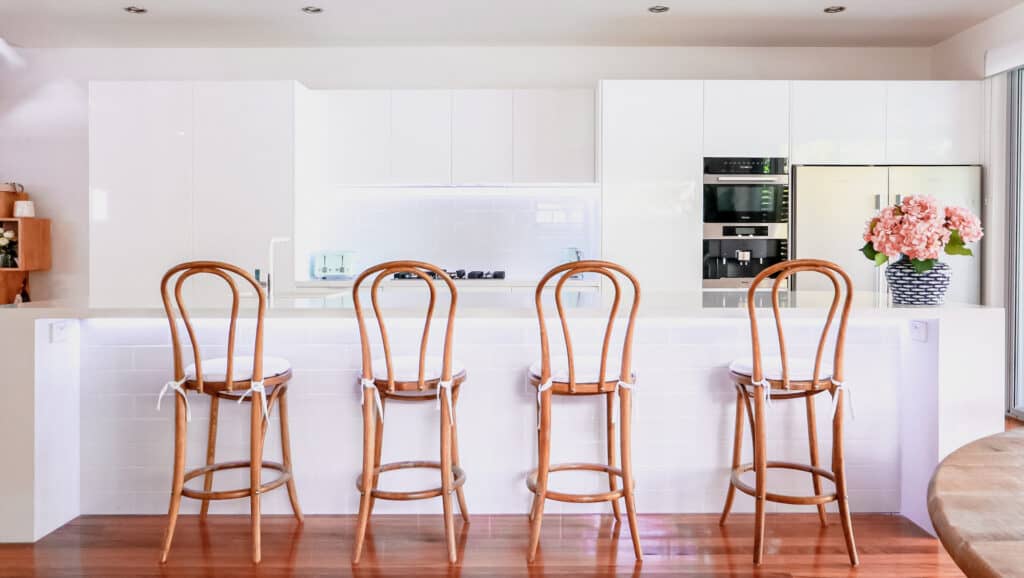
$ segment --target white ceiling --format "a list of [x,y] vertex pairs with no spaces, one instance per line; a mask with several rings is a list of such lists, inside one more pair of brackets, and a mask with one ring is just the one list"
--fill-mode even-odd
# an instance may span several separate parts
[[[0,36],[20,46],[120,47],[163,46],[191,47],[234,46],[429,45],[673,45],[696,46],[929,46],[1017,4],[1022,0],[0,0]],[[846,4],[847,13],[826,15],[822,9],[831,4]],[[123,12],[122,7],[132,4],[148,8],[149,14],[133,15]],[[646,7],[658,3],[671,7],[670,13],[651,15]],[[308,4],[323,7],[322,15],[306,15],[298,9]]]

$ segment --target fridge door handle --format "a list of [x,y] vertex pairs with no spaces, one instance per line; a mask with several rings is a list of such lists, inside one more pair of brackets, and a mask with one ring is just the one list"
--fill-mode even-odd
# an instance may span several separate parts
[[875,210],[877,211],[881,209],[881,199],[882,195],[880,194],[875,194],[874,197],[874,202]]
[[902,198],[903,196],[899,194],[896,194],[895,197],[895,204],[897,205],[901,205],[902,203]]

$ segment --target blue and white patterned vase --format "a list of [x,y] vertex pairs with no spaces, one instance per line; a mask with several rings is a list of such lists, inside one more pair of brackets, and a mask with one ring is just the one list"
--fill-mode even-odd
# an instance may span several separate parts
[[944,303],[945,296],[951,280],[952,273],[948,264],[940,261],[935,263],[932,269],[923,273],[916,273],[909,259],[903,258],[898,261],[890,263],[886,268],[886,278],[892,297],[893,304],[902,305],[940,305]]

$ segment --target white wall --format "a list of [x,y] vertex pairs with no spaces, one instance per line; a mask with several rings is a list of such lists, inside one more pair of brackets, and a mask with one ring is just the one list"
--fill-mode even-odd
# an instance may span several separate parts
[[1019,42],[1024,39],[1024,4],[1021,4],[974,26],[932,47],[932,76],[936,79],[980,79],[985,77],[985,55],[988,50]]
[[560,47],[348,47],[340,48],[245,49],[23,49],[28,65],[22,69],[0,68],[0,180],[16,180],[25,184],[36,200],[39,215],[54,219],[54,271],[33,275],[33,292],[36,299],[85,295],[88,287],[88,205],[87,82],[91,80],[265,80],[296,79],[312,88],[425,88],[594,87],[601,78],[922,79],[929,77],[931,51],[927,48]]

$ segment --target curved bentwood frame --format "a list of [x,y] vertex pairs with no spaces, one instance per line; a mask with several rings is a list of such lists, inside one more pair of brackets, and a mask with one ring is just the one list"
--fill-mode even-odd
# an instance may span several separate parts
[[[532,384],[538,388],[538,468],[527,476],[527,486],[535,494],[530,514],[531,526],[528,560],[533,563],[538,549],[545,499],[575,503],[611,502],[616,520],[620,519],[618,499],[624,498],[636,560],[642,560],[633,494],[634,483],[631,465],[631,410],[633,382],[632,349],[635,324],[641,294],[639,282],[633,274],[618,264],[599,260],[585,260],[561,265],[549,271],[538,284],[535,295],[541,342],[541,374],[539,379],[531,377]],[[606,420],[608,464],[550,464],[551,420],[551,404],[553,394],[566,395],[604,395],[606,399]],[[573,344],[562,293],[569,279],[583,273],[597,274],[607,279],[615,291],[602,343],[598,381],[577,383]],[[545,289],[556,276],[554,292],[556,306],[565,343],[568,371],[568,382],[553,382],[549,339],[542,301]],[[570,494],[548,490],[548,478],[551,471],[585,470],[608,473],[609,491],[598,494]],[[622,348],[619,374],[610,380],[607,375],[607,365],[615,323],[622,301],[622,277],[632,285],[633,295]],[[616,416],[618,420],[622,459],[622,469],[617,468],[615,462]],[[616,477],[622,477],[623,487],[618,489]],[[619,416],[615,411],[616,395],[619,400]]]
[[[843,381],[844,369],[843,362],[846,331],[853,298],[853,285],[850,276],[835,263],[813,259],[799,259],[782,262],[765,269],[754,280],[747,293],[747,306],[751,329],[752,357],[752,376],[731,373],[737,389],[737,405],[731,479],[720,523],[724,524],[730,512],[736,488],[755,498],[755,528],[754,563],[759,565],[763,559],[765,528],[765,505],[767,501],[799,505],[816,505],[822,526],[826,525],[825,503],[837,501],[845,540],[851,564],[856,566],[858,562],[848,502],[842,440],[844,408],[849,392]],[[817,346],[811,380],[792,380],[779,302],[781,289],[788,278],[797,273],[815,273],[827,276],[833,287],[833,295]],[[810,465],[767,460],[765,416],[768,402],[772,399],[804,399],[808,426]],[[765,380],[755,301],[756,293],[760,285],[772,276],[771,299],[782,366],[782,380]],[[827,391],[833,396],[832,459],[831,471],[819,467],[814,396]],[[766,482],[767,468],[783,468],[811,473],[814,496],[794,496],[768,492]],[[754,464],[741,464],[744,412],[749,420],[754,450]],[[822,380],[822,370],[829,334],[838,312],[839,320],[832,358],[832,372]],[[741,480],[742,473],[756,471],[756,483],[753,488]],[[834,482],[836,490],[832,493],[822,493],[821,477]]]
[[[393,261],[379,264],[364,271],[358,276],[353,287],[353,304],[359,327],[362,357],[361,387],[363,398],[363,458],[362,473],[355,481],[361,495],[352,563],[359,563],[365,540],[369,520],[376,499],[413,500],[442,497],[448,562],[457,563],[457,550],[451,494],[455,492],[464,522],[469,520],[463,489],[466,477],[459,464],[455,410],[460,385],[465,379],[465,371],[453,376],[452,356],[454,323],[458,295],[454,282],[442,269],[429,263],[414,261]],[[411,274],[427,284],[429,296],[423,331],[420,337],[418,375],[415,381],[396,381],[391,345],[382,312],[379,297],[381,282],[398,273]],[[392,398],[410,401],[432,400],[436,396],[441,412],[441,462],[413,461],[381,464],[381,456],[384,424],[383,413],[385,401]],[[438,288],[433,278],[440,280],[448,289],[449,299],[446,330],[444,336],[442,369],[440,379],[425,374],[431,325],[438,300]],[[380,473],[409,468],[436,468],[441,471],[441,487],[432,489],[406,492],[379,490],[378,483]],[[363,282],[375,275],[370,286],[372,306],[383,346],[387,375],[386,380],[374,378],[371,349],[360,292]]]
[[[161,294],[170,329],[174,362],[174,381],[165,386],[172,389],[176,399],[175,426],[175,454],[168,524],[163,543],[161,562],[166,562],[170,550],[182,496],[201,500],[200,520],[205,520],[211,501],[249,497],[251,506],[252,560],[257,563],[261,560],[260,495],[286,484],[294,515],[301,524],[303,519],[293,478],[287,412],[287,386],[291,376],[291,370],[264,380],[263,367],[263,338],[266,296],[262,288],[248,272],[232,264],[214,261],[193,261],[177,265],[168,270],[161,282]],[[207,383],[203,377],[201,347],[183,296],[183,288],[186,280],[200,275],[211,275],[224,281],[232,295],[231,314],[229,323],[224,382]],[[215,463],[215,450],[218,424],[219,402],[221,398],[236,401],[248,399],[251,403],[250,436],[250,460]],[[236,277],[252,288],[258,299],[251,378],[240,383],[245,388],[236,390],[234,376],[234,355],[240,304],[240,293]],[[206,466],[185,472],[185,457],[187,440],[188,406],[186,390],[211,395]],[[282,463],[263,461],[263,450],[269,415],[276,403],[279,407],[278,413],[281,427]],[[212,491],[213,475],[218,470],[247,468],[251,471],[249,488]],[[177,312],[181,316],[193,353],[195,376],[186,375],[178,327]],[[203,490],[195,490],[184,487],[185,482],[201,476],[205,479]],[[280,472],[280,476],[269,482],[261,482],[262,467]]]

